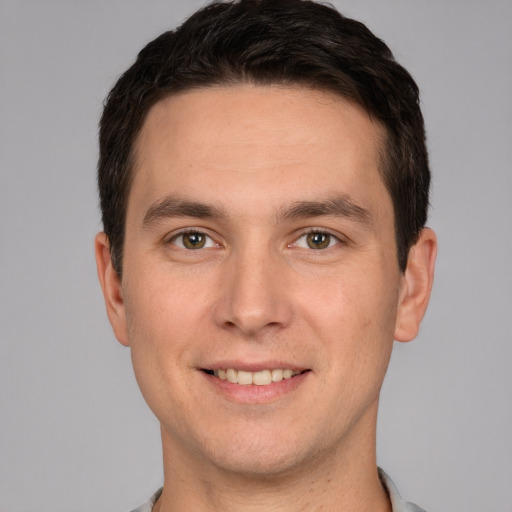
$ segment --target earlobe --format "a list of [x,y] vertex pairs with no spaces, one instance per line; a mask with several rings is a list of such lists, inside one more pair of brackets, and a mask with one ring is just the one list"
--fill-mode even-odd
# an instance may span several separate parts
[[121,279],[112,264],[109,241],[105,233],[101,232],[96,235],[95,242],[95,253],[98,276],[103,293],[107,314],[115,335],[119,342],[125,346],[129,346],[126,324],[125,306],[122,294],[121,285]]
[[435,262],[437,251],[437,241],[435,233],[430,228],[424,228],[420,234],[418,241],[409,251],[407,267],[403,276],[403,280],[399,298],[397,318],[394,336],[397,341],[406,342],[410,341],[416,337],[419,331],[420,324],[424,316],[429,300],[433,282]]

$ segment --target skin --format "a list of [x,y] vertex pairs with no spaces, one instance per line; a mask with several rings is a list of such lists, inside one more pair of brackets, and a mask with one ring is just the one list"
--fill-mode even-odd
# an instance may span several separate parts
[[[161,423],[165,472],[164,491],[154,510],[166,511],[193,510],[320,510],[385,511],[391,508],[376,474],[375,435],[379,393],[395,339],[407,342],[415,337],[426,308],[432,283],[436,244],[434,232],[426,228],[411,251],[406,273],[398,271],[392,202],[379,174],[380,154],[385,131],[359,107],[334,94],[295,87],[237,85],[182,93],[158,102],[148,114],[135,148],[135,172],[128,203],[122,281],[112,268],[106,236],[100,232],[96,239],[97,264],[109,318],[119,342],[130,347],[135,373],[145,399]],[[201,370],[221,367],[280,368],[307,370],[287,387],[219,386],[219,379]],[[182,231],[194,229],[206,237],[203,249],[188,249],[184,243],[194,239]],[[175,215],[185,201],[209,206],[211,217],[193,208]],[[328,243],[326,248],[310,248],[312,232]],[[335,199],[339,208],[325,208]],[[300,202],[310,207],[292,210]],[[324,206],[313,211],[310,203]]]

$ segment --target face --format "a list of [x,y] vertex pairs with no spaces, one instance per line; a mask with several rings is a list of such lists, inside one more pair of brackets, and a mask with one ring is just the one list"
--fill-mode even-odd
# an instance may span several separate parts
[[253,474],[280,473],[302,466],[305,460],[326,460],[340,452],[356,458],[374,434],[378,397],[407,290],[406,278],[398,271],[392,203],[379,174],[380,151],[384,130],[356,105],[329,93],[289,87],[260,87],[245,85],[181,93],[158,103],[150,111],[137,141],[135,169],[128,204],[122,282],[106,262],[103,282],[110,318],[119,341],[130,346],[136,376],[144,397],[162,425],[164,450],[202,466]]

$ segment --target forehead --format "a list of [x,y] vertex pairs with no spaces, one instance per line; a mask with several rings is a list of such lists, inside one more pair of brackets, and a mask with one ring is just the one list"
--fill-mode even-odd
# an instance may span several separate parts
[[[384,128],[357,105],[333,93],[298,87],[240,85],[227,87],[213,87],[176,94],[160,101],[149,111],[135,146],[134,178],[130,195],[144,195],[147,201],[175,192],[204,195],[201,199],[210,200],[215,193],[220,197],[225,196],[226,183],[246,201],[249,193],[254,201],[297,195],[323,196],[341,192],[355,198],[377,188],[387,195],[380,176],[381,155],[386,135]],[[326,190],[333,187],[341,190]]]
[[381,145],[385,138],[385,130],[380,123],[371,118],[364,109],[352,101],[331,92],[296,86],[267,85],[263,86],[242,84],[234,86],[215,86],[182,92],[160,100],[148,112],[135,146],[135,155],[145,151],[148,144],[163,142],[158,136],[166,137],[171,134],[180,139],[180,143],[202,139],[205,143],[211,141],[219,144],[223,136],[228,135],[231,142],[241,139],[246,144],[248,135],[258,138],[252,140],[254,146],[268,145],[273,135],[275,145],[283,145],[287,142],[313,144],[320,141],[326,144],[340,142],[339,129],[349,127],[342,135],[347,143],[353,145],[365,141]]

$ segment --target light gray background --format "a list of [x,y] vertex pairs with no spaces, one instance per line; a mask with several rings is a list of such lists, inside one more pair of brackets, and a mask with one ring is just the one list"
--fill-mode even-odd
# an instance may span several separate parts
[[[0,4],[0,224],[0,511],[7,512],[127,511],[146,500],[162,481],[158,424],[144,404],[133,377],[128,350],[116,343],[107,321],[93,263],[93,235],[100,228],[95,186],[97,124],[104,96],[144,44],[200,6],[200,1],[120,0],[3,0]],[[397,344],[383,392],[378,440],[379,462],[395,480],[403,495],[434,512],[512,511],[512,170],[512,1],[352,0],[335,2],[343,12],[360,19],[389,44],[398,59],[414,74],[422,91],[434,181],[430,225],[438,231],[440,248],[435,289],[421,335],[413,344]]]

